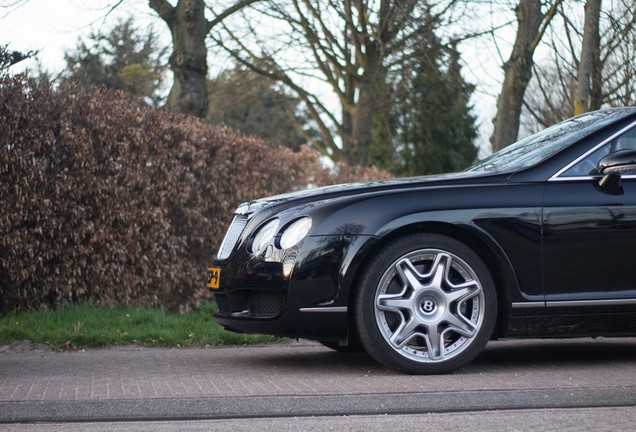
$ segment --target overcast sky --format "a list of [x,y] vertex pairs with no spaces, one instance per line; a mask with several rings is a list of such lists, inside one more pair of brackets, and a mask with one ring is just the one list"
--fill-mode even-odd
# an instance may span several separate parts
[[[111,5],[117,3],[112,0],[29,0],[18,7],[0,9],[0,44],[9,44],[11,49],[22,51],[31,50],[39,50],[38,58],[45,68],[58,71],[64,67],[63,52],[76,46],[79,37],[88,35],[91,29],[110,28],[119,19],[133,15],[138,18],[141,25],[147,25],[155,20],[147,4],[147,0],[126,0],[125,5],[120,6],[106,17]],[[18,0],[0,0],[0,5],[5,6],[14,3]],[[26,63],[27,67],[34,67],[34,63]]]

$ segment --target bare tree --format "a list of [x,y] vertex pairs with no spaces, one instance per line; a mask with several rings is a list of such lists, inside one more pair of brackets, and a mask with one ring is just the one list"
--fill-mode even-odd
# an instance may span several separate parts
[[[344,160],[355,165],[364,166],[369,164],[369,152],[373,139],[373,126],[387,110],[387,74],[402,63],[411,53],[416,40],[438,27],[454,1],[448,1],[441,7],[434,8],[429,3],[415,0],[325,0],[319,1],[301,0],[275,1],[263,2],[258,14],[243,16],[248,25],[243,34],[224,26],[224,32],[215,35],[216,42],[221,45],[241,64],[288,87],[305,103],[312,118],[318,126],[321,136],[320,142],[314,141],[314,146],[335,160]],[[304,84],[308,74],[326,84],[337,99],[339,106],[335,112],[314,92]],[[280,30],[279,34],[264,36],[264,31]],[[299,58],[301,65],[292,63]]]
[[[168,27],[172,36],[172,45],[173,51],[170,57],[170,64],[174,77],[173,85],[168,100],[168,105],[175,111],[187,113],[202,117],[206,116],[208,103],[206,84],[208,68],[206,39],[211,30],[225,19],[246,7],[261,0],[234,0],[219,13],[205,0],[177,0],[175,4],[168,0],[148,0],[148,4]],[[30,0],[9,0],[0,4],[0,9],[5,9],[9,13],[27,3]],[[124,4],[125,0],[117,0],[108,6],[105,17]],[[206,18],[206,11],[213,16],[212,20]]]
[[518,28],[516,38],[510,58],[504,65],[504,79],[497,103],[497,115],[493,121],[494,129],[490,140],[494,152],[516,141],[519,129],[520,118],[525,91],[532,76],[533,56],[535,51],[556,11],[562,0],[555,0],[546,13],[542,12],[542,0],[520,0],[516,10]]
[[601,37],[604,42],[601,51],[601,63],[603,67],[603,77],[598,79],[602,84],[602,103],[609,106],[624,106],[636,104],[636,83],[633,78],[636,74],[636,58],[634,54],[636,50],[636,11],[633,0],[614,0],[605,13],[605,28],[601,33]]
[[[579,80],[589,75],[589,97],[587,109],[594,110],[606,106],[623,106],[636,104],[636,88],[633,78],[636,73],[636,11],[633,6],[633,0],[604,0],[599,15],[599,29],[586,30],[585,21],[589,19],[587,9],[584,15],[581,10],[582,2],[563,4],[559,11],[562,25],[558,26],[554,22],[547,42],[550,48],[551,58],[542,64],[535,64],[535,73],[525,100],[524,129],[531,133],[572,116],[575,112],[575,99]],[[585,34],[588,30],[599,34],[589,35],[587,40],[592,40],[592,68],[587,67],[583,77],[579,71],[586,56],[583,52]],[[598,42],[598,49],[594,47]]]
[[207,111],[208,101],[206,83],[208,72],[206,38],[210,31],[217,25],[229,16],[259,0],[241,0],[237,1],[220,13],[214,15],[212,20],[206,19],[205,15],[207,6],[205,0],[178,0],[175,6],[167,0],[149,0],[149,7],[153,9],[171,30],[173,50],[170,60],[170,65],[174,75],[174,82],[168,100],[169,106],[175,111],[193,114],[200,117],[204,117]]

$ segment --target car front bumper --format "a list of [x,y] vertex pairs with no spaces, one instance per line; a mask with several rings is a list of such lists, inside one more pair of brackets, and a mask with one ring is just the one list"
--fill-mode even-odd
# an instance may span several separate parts
[[220,271],[219,289],[213,290],[219,311],[214,315],[215,320],[227,329],[237,332],[266,334],[296,338],[305,338],[326,341],[337,341],[347,337],[348,327],[349,282],[343,282],[346,269],[350,267],[348,253],[368,240],[368,236],[324,236],[306,238],[299,246],[283,251],[274,251],[266,259],[264,254],[255,257],[240,246],[230,259],[213,263]]

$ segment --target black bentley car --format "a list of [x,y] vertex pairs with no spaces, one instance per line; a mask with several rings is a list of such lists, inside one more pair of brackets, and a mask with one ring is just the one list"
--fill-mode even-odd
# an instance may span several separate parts
[[504,149],[462,172],[445,175],[332,186],[261,199],[240,205],[209,271],[209,286],[218,302],[216,321],[232,331],[312,339],[340,351],[363,349],[381,363],[411,373],[446,373],[464,365],[478,355],[489,339],[508,337],[563,337],[636,335],[636,108],[621,108],[588,113],[565,121]]

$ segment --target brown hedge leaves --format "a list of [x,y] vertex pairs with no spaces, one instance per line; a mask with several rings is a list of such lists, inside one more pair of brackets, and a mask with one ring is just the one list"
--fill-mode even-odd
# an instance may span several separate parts
[[24,76],[0,79],[0,312],[80,301],[105,305],[130,304],[186,310],[206,298],[205,279],[206,268],[218,246],[237,204],[254,198],[303,188],[309,184],[322,184],[383,176],[373,170],[342,169],[337,177],[320,167],[316,154],[308,149],[296,153],[235,132],[227,128],[212,126],[194,118],[154,109],[121,93],[99,88],[88,90],[69,85],[53,88],[46,84],[36,84]]

